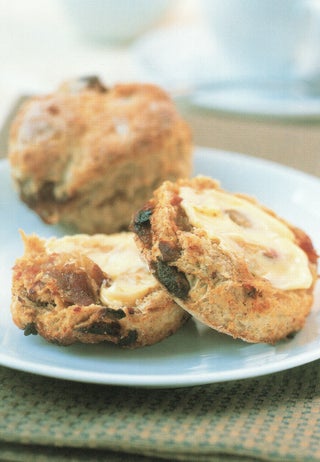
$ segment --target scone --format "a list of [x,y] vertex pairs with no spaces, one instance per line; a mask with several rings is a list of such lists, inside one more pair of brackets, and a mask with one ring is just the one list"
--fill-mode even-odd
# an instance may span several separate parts
[[245,195],[228,193],[221,188],[218,182],[206,177],[201,176],[188,180],[181,180],[175,183],[166,182],[156,190],[153,197],[135,216],[132,227],[136,235],[136,241],[153,274],[176,302],[196,318],[214,329],[249,342],[264,342],[272,344],[300,330],[304,324],[313,302],[313,290],[317,277],[317,256],[310,239],[303,231],[291,225],[253,199]]
[[178,113],[173,102],[163,90],[156,86],[148,84],[119,84],[107,89],[95,76],[65,83],[54,93],[29,99],[23,104],[11,126],[9,145],[9,157],[13,179],[22,200],[41,217],[44,222],[51,224],[61,223],[72,227],[74,232],[89,233],[112,233],[127,229],[133,213],[150,197],[154,188],[167,179],[172,180],[190,175],[192,163],[192,143],[190,129]]
[[14,323],[28,335],[37,333],[49,341],[63,345],[69,345],[77,342],[88,343],[111,342],[122,347],[133,348],[154,344],[172,334],[188,319],[189,315],[173,301],[151,274],[139,254],[131,232],[109,235],[76,235],[59,238],[42,239],[35,235],[24,236],[25,254],[15,262],[13,272],[11,312]]

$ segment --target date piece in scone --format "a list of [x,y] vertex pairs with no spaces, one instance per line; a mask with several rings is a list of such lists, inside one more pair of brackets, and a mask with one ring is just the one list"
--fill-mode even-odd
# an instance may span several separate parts
[[9,157],[13,179],[21,199],[48,224],[62,223],[73,227],[79,233],[110,233],[127,230],[133,213],[151,196],[153,190],[165,180],[173,180],[190,175],[192,164],[192,143],[190,129],[178,113],[173,102],[163,90],[154,85],[133,83],[119,84],[107,89],[95,76],[66,82],[54,93],[29,99],[23,104],[11,126],[9,145]]
[[207,177],[200,176],[189,180],[181,180],[175,183],[166,182],[156,190],[153,197],[135,216],[132,228],[137,235],[136,241],[151,270],[175,301],[200,321],[217,330],[248,342],[274,343],[300,330],[313,304],[313,290],[317,277],[317,256],[310,239],[303,231],[291,225],[253,199],[245,195],[229,193],[220,188],[219,183]]
[[25,248],[25,254],[15,262],[13,273],[11,313],[14,323],[28,335],[37,333],[49,341],[63,345],[69,345],[76,342],[88,343],[111,342],[122,347],[133,348],[154,344],[174,333],[190,316],[172,300],[149,271],[147,266],[142,260],[135,244],[133,234],[128,232],[111,235],[76,235],[59,238],[42,239],[35,235],[23,237]]

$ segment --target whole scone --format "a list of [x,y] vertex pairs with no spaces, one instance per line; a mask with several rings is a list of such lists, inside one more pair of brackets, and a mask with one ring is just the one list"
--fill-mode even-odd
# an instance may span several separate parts
[[156,190],[153,197],[135,216],[132,227],[136,234],[136,241],[153,274],[176,302],[196,318],[214,329],[249,342],[264,342],[272,344],[300,330],[313,304],[313,290],[317,277],[317,255],[308,236],[301,230],[291,225],[253,199],[245,195],[228,193],[221,188],[218,182],[206,177],[200,176],[189,180],[181,180],[175,183],[166,182]]
[[156,86],[148,84],[119,84],[107,89],[95,76],[64,83],[56,92],[48,95],[32,97],[23,104],[11,126],[9,145],[9,157],[13,179],[22,200],[41,217],[44,222],[51,224],[62,223],[73,227],[75,231],[86,233],[110,233],[127,230],[133,212],[145,202],[155,188],[167,179],[172,180],[190,175],[192,160],[192,145],[190,129],[178,113],[173,102],[163,90]]
[[28,335],[37,333],[47,340],[62,345],[69,345],[76,342],[89,343],[111,342],[125,348],[135,348],[154,344],[174,333],[190,316],[166,294],[156,279],[151,275],[146,264],[142,260],[135,244],[133,234],[128,232],[109,235],[76,235],[59,238],[42,239],[35,235],[29,236],[23,235],[25,250],[24,255],[16,261],[13,271],[11,312],[14,323]]

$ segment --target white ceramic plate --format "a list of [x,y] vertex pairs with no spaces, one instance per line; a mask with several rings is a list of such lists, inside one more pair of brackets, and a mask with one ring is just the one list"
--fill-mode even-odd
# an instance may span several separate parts
[[[11,268],[16,257],[22,254],[22,245],[18,231],[21,227],[27,233],[35,232],[44,237],[63,234],[61,229],[45,225],[19,201],[11,186],[7,161],[1,160],[0,165],[0,292],[1,307],[0,326],[0,364],[16,369],[53,377],[93,383],[151,387],[180,387],[253,377],[291,368],[320,358],[320,289],[318,285],[314,307],[303,330],[291,340],[272,346],[261,344],[248,344],[215,332],[191,320],[178,333],[154,346],[126,352],[112,345],[103,345],[59,347],[46,342],[38,336],[25,337],[12,323],[9,307],[10,301]],[[231,153],[198,148],[195,155],[195,172],[218,178],[226,189],[252,194],[293,223],[304,228],[311,236],[319,253],[320,247],[320,210],[319,206],[320,180],[302,173],[265,161]]]
[[238,82],[234,81],[234,70],[214,42],[208,31],[204,28],[184,26],[163,28],[146,34],[134,44],[132,51],[140,73],[141,79],[152,81],[164,87],[174,96],[183,96],[183,100],[194,106],[208,110],[241,115],[291,119],[316,119],[320,117],[320,98],[319,83],[299,80],[279,83],[273,82],[246,82],[245,78],[240,76]]

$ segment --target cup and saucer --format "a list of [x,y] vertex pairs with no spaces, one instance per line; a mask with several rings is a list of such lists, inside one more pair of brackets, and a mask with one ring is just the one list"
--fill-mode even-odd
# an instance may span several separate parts
[[142,37],[134,44],[133,52],[140,71],[145,79],[152,80],[163,86],[174,96],[188,100],[190,104],[208,110],[252,116],[315,119],[320,118],[320,5],[318,0],[215,0],[201,0],[202,22],[193,26],[172,26],[168,28],[156,30]]

